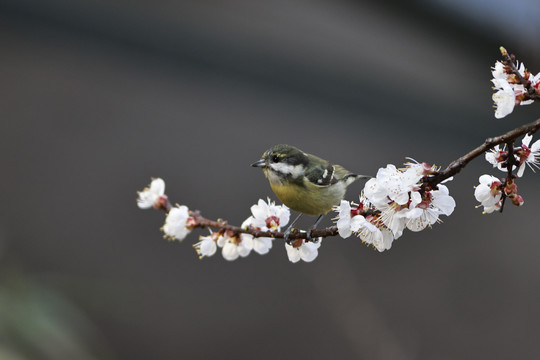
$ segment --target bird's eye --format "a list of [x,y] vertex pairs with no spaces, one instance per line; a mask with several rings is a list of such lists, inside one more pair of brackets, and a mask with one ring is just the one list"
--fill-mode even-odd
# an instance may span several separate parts
[[277,155],[273,155],[271,158],[271,161],[275,163],[279,162],[279,157]]

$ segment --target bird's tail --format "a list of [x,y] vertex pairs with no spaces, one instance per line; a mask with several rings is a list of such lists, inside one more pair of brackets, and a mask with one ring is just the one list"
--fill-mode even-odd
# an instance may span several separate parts
[[347,186],[351,184],[355,181],[359,179],[368,179],[373,177],[371,176],[365,175],[351,174],[353,173],[345,175],[344,179],[347,185]]

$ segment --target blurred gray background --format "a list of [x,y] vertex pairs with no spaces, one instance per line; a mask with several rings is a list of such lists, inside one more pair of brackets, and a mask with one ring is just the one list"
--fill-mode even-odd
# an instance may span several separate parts
[[[454,214],[432,229],[418,233],[406,232],[387,253],[378,253],[356,239],[326,238],[314,263],[291,264],[279,240],[267,256],[254,254],[229,264],[220,254],[200,262],[191,246],[204,231],[195,231],[182,243],[164,241],[160,235],[163,214],[136,208],[136,192],[148,184],[151,176],[164,177],[171,200],[202,211],[208,218],[224,218],[239,225],[259,198],[274,197],[261,172],[248,166],[273,144],[290,143],[361,173],[374,174],[380,166],[403,163],[406,156],[443,166],[495,135],[539,118],[538,106],[521,107],[502,121],[493,117],[490,68],[499,57],[499,46],[504,45],[535,73],[540,71],[540,4],[536,1],[465,1],[431,0],[402,1],[302,0],[297,1],[199,0],[195,1],[139,0],[0,0],[0,181],[0,358],[12,360],[41,359],[329,359],[530,359],[540,357],[540,240],[538,235],[539,177],[531,172],[517,183],[526,203],[521,209],[508,205],[503,214],[483,215],[472,194],[479,175],[494,172],[482,158],[473,162],[448,186],[458,205]],[[363,185],[354,184],[347,197],[355,201]]]

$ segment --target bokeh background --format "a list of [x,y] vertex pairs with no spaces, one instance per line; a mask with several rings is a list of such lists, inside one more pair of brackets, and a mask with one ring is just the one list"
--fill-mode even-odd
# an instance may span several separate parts
[[[128,0],[0,0],[0,245],[0,358],[10,360],[49,359],[329,359],[530,359],[540,357],[540,239],[538,235],[539,176],[529,172],[518,184],[526,204],[520,209],[508,205],[502,214],[482,215],[472,195],[479,174],[496,173],[483,159],[474,160],[449,186],[457,204],[456,212],[431,230],[404,234],[387,253],[378,253],[354,238],[325,240],[315,262],[291,264],[279,240],[267,256],[254,255],[229,263],[219,255],[200,261],[191,246],[204,231],[196,231],[182,243],[162,240],[163,213],[136,208],[136,192],[148,184],[151,176],[164,177],[171,200],[202,211],[209,218],[223,218],[240,225],[258,198],[274,197],[261,171],[249,167],[271,144],[290,143],[361,173],[372,174],[388,163],[401,164],[406,156],[444,166],[490,137],[538,118],[539,106],[521,107],[504,120],[493,118],[490,68],[499,57],[498,47],[503,44],[534,72],[540,71],[540,5],[537,0],[462,0],[370,1]],[[347,197],[354,201],[363,185],[354,184]]]

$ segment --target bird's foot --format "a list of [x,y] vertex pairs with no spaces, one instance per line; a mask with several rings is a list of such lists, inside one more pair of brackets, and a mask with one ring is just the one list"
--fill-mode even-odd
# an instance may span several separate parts
[[297,230],[289,226],[284,233],[284,238],[286,242],[288,245],[292,245],[292,243],[297,239],[293,238],[291,240],[291,233]]
[[319,238],[313,238],[311,234],[315,229],[316,228],[312,228],[311,230],[306,233],[306,242],[311,242],[315,243],[315,244],[319,242]]

